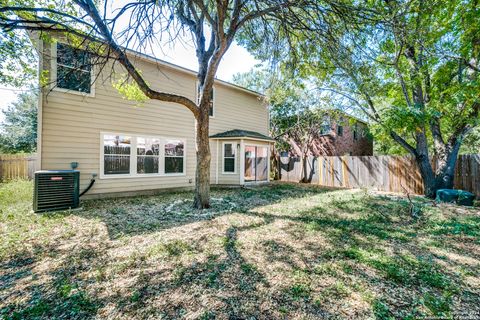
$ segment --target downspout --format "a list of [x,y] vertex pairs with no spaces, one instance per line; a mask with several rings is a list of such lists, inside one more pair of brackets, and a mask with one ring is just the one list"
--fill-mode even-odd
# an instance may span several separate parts
[[36,36],[37,46],[36,44],[39,59],[38,64],[37,74],[38,80],[38,86],[39,88],[37,98],[37,146],[36,151],[37,155],[36,164],[36,169],[41,171],[42,167],[42,141],[43,137],[42,133],[43,127],[43,89],[40,83],[40,78],[44,67],[43,62],[44,64],[43,53],[44,55],[43,48],[43,41],[37,33]]

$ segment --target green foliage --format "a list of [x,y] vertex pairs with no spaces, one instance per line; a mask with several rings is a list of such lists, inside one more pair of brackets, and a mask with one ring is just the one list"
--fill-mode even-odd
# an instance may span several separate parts
[[126,75],[124,75],[119,79],[112,82],[112,86],[121,94],[124,99],[137,102],[139,106],[143,105],[149,98],[146,96],[135,81],[130,81]]
[[[425,206],[425,214],[421,221],[407,219],[409,202],[396,197],[353,191],[324,189],[313,186],[282,184],[248,190],[214,189],[211,195],[234,202],[238,211],[225,213],[221,207],[212,207],[211,212],[217,214],[215,219],[201,215],[191,208],[187,220],[175,213],[170,215],[162,209],[172,202],[189,197],[190,193],[166,193],[159,195],[117,199],[98,199],[84,202],[82,211],[52,214],[35,214],[31,212],[32,181],[15,181],[0,186],[0,258],[6,271],[5,281],[13,291],[0,309],[0,318],[90,318],[99,312],[103,315],[110,305],[121,304],[123,313],[162,317],[146,303],[160,291],[165,302],[178,307],[178,296],[192,298],[181,308],[200,317],[203,310],[196,308],[195,302],[205,298],[212,302],[204,318],[229,316],[232,309],[223,307],[225,302],[238,307],[251,306],[255,313],[241,313],[258,317],[258,303],[268,307],[264,311],[278,319],[277,311],[287,318],[298,316],[307,318],[318,317],[318,311],[334,313],[341,309],[348,318],[362,317],[382,319],[415,319],[435,316],[449,318],[464,311],[475,311],[480,297],[472,293],[470,284],[478,279],[476,264],[470,253],[478,247],[479,216],[473,207],[459,210],[451,206]],[[111,290],[113,283],[125,284],[129,284],[117,295],[97,294]],[[115,229],[126,228],[121,239],[115,238]],[[148,225],[152,219],[160,222],[152,229]],[[130,233],[132,219],[137,226],[134,234]],[[122,208],[126,209],[113,214],[111,208]],[[144,219],[135,221],[135,213]],[[414,198],[421,203],[429,203],[420,198]],[[31,279],[47,279],[40,283]],[[138,247],[138,241],[148,246]],[[37,268],[46,264],[52,268]]]
[[[36,76],[38,56],[26,32],[14,30],[16,31],[3,32],[0,28],[0,83],[10,85],[16,87],[20,87],[32,83]],[[1,0],[0,4],[5,1]]]
[[20,93],[17,101],[12,103],[6,110],[2,110],[5,118],[0,133],[0,151],[4,152],[13,153],[25,152],[26,153],[34,152],[36,150],[37,134],[37,94],[28,92],[30,93]]
[[319,136],[322,125],[333,120],[341,118],[343,114],[340,107],[331,105],[329,101],[324,99],[315,88],[311,88],[307,82],[287,74],[279,76],[269,70],[254,68],[249,72],[242,74],[236,74],[234,77],[234,82],[240,85],[260,92],[264,92],[269,105],[270,117],[270,130],[271,136],[277,138],[275,148],[280,151],[291,151],[298,154],[310,149],[315,137]]
[[[438,120],[444,141],[452,138],[462,142],[463,133],[459,134],[461,128],[478,126],[480,122],[478,110],[480,85],[480,43],[478,34],[480,9],[474,0],[465,1],[457,0],[440,4],[435,0],[411,0],[407,1],[340,1],[345,9],[338,12],[325,2],[326,11],[317,14],[311,12],[307,15],[298,14],[296,18],[308,23],[311,28],[307,31],[292,24],[286,26],[274,25],[280,29],[287,28],[279,37],[268,38],[268,33],[262,33],[258,25],[252,27],[251,32],[245,32],[242,41],[257,58],[275,61],[283,73],[315,84],[335,105],[360,110],[370,116],[373,134],[377,142],[376,151],[380,153],[405,154],[407,150],[391,138],[391,131],[395,132],[415,148],[417,143],[415,135],[424,131],[431,151],[435,151],[430,124]],[[461,151],[468,152],[478,152],[478,145],[466,135],[466,141],[470,144]]]

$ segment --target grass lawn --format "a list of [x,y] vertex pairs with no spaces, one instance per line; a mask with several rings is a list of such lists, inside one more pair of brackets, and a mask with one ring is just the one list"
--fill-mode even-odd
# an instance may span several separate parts
[[280,184],[256,189],[216,190],[212,191],[212,208],[199,213],[191,210],[192,194],[188,192],[136,198],[84,201],[82,211],[41,214],[31,213],[32,183],[23,181],[0,185],[0,318],[13,319],[35,318],[62,319],[106,318],[117,319],[250,319],[399,318],[480,316],[480,213],[477,207],[469,209],[446,205],[436,207],[420,198],[414,200],[420,217],[413,219],[409,212],[409,203],[405,199],[357,190],[331,190],[309,186]]

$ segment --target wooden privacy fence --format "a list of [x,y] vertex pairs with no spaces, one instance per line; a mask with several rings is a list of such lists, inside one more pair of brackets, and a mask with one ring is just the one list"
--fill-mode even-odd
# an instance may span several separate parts
[[[368,188],[383,191],[402,193],[406,192],[417,194],[423,194],[424,188],[419,169],[414,159],[409,156],[343,156],[341,157],[309,157],[306,166],[307,179],[310,183],[324,186],[352,188]],[[473,155],[460,155],[457,161],[455,172],[454,187],[472,192],[480,198],[480,154]],[[299,182],[302,177],[302,163],[300,158],[280,157],[280,179],[284,181]]]
[[6,181],[14,179],[32,179],[36,170],[37,159],[35,154],[29,155],[22,155],[0,154],[0,181]]

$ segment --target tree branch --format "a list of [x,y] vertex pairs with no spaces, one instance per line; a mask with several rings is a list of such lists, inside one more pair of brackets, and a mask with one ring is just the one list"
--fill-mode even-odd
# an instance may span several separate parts
[[129,59],[126,54],[122,49],[115,41],[110,31],[100,16],[92,0],[84,0],[86,1],[75,0],[76,3],[90,16],[97,26],[100,34],[101,34],[112,51],[117,57],[118,61],[122,64],[130,75],[136,82],[144,94],[149,98],[168,102],[172,102],[181,104],[188,108],[197,118],[198,114],[198,107],[193,101],[183,96],[165,93],[153,90],[146,82]]

